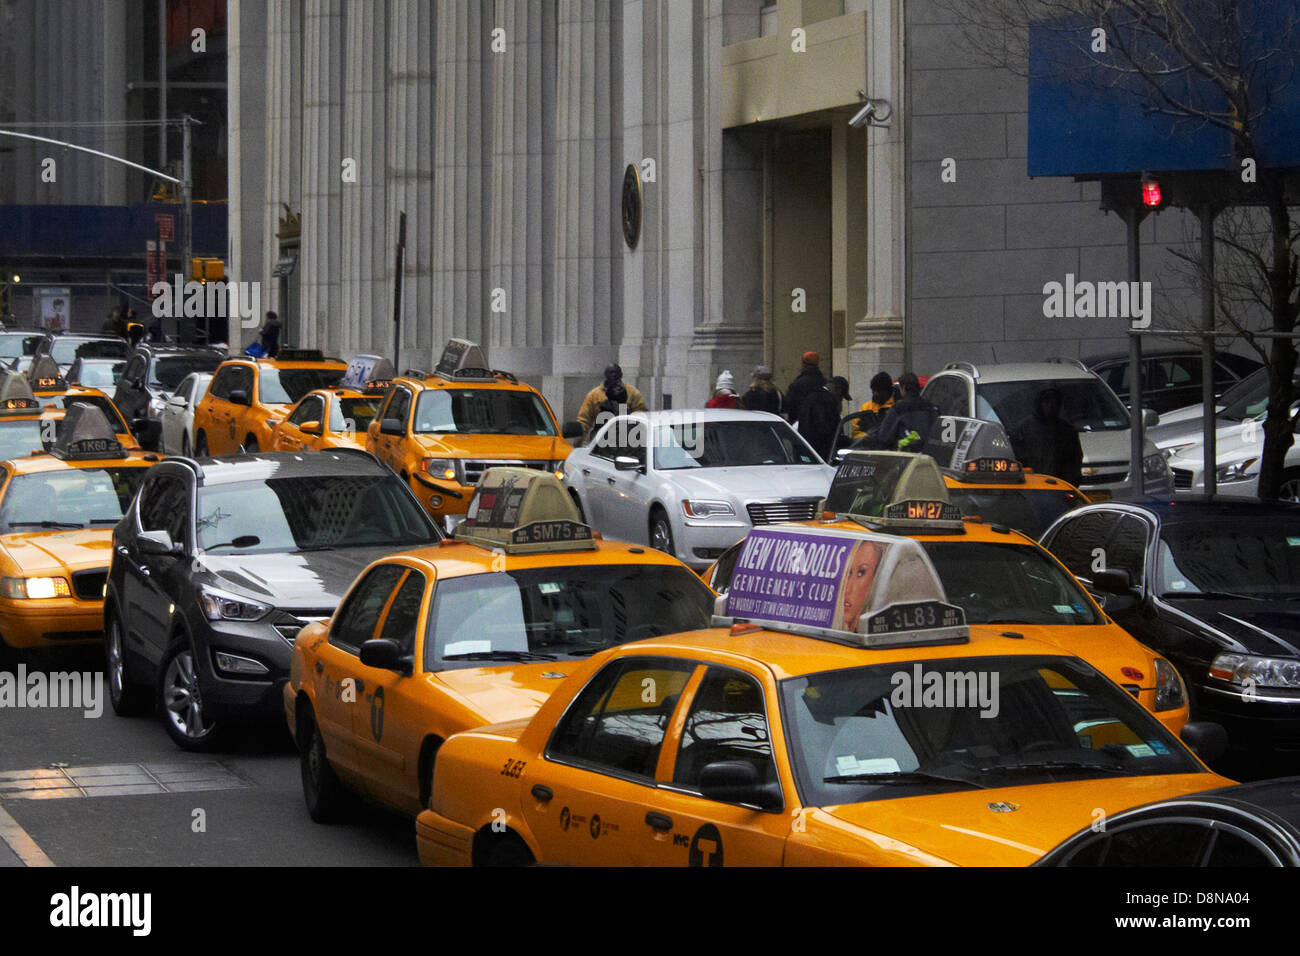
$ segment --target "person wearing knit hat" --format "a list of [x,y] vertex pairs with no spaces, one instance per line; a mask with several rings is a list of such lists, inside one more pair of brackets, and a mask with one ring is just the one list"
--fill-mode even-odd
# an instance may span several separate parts
[[706,405],[706,408],[729,408],[733,409],[738,407],[738,399],[734,387],[734,379],[732,373],[728,370],[722,372],[717,378],[713,395]]
[[769,412],[778,415],[783,413],[785,406],[785,397],[774,383],[772,369],[765,365],[759,365],[754,370],[750,388],[740,399],[740,407],[748,410]]
[[790,422],[795,425],[801,420],[802,406],[808,397],[824,387],[827,381],[819,366],[820,356],[816,351],[805,351],[802,356],[802,369],[788,388],[786,398],[786,411]]
[[889,373],[882,371],[874,375],[870,381],[871,399],[861,405],[860,411],[873,413],[873,415],[863,415],[853,421],[853,435],[855,439],[864,437],[865,433],[876,426],[883,419],[885,411],[893,405],[895,400],[893,381]]

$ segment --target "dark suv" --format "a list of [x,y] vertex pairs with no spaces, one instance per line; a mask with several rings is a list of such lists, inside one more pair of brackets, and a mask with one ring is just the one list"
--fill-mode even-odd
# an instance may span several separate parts
[[50,355],[58,366],[61,373],[67,374],[77,357],[125,359],[132,348],[125,338],[110,334],[59,332],[48,331],[39,333],[32,360],[32,364],[43,355]]
[[132,350],[125,369],[117,383],[113,401],[131,425],[134,433],[146,449],[158,449],[161,437],[161,413],[181,379],[192,372],[212,373],[226,358],[225,350],[142,343]]
[[122,716],[147,711],[154,690],[165,729],[179,746],[188,750],[212,749],[228,725],[282,716],[281,687],[287,679],[293,640],[307,622],[328,618],[359,572],[378,557],[439,540],[440,532],[403,482],[370,455],[356,449],[311,453],[270,453],[215,459],[168,458],[152,468],[131,507],[114,530],[104,609],[108,680],[113,711]]

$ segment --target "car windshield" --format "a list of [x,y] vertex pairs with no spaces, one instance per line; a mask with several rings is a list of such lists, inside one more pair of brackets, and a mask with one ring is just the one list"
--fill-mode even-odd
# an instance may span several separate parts
[[1094,625],[1104,623],[1078,583],[1038,546],[1027,544],[1004,544],[974,541],[921,541],[939,576],[949,601],[963,607],[969,624],[1084,625]]
[[[1241,381],[1222,397],[1223,409],[1218,416],[1227,421],[1242,421],[1252,418],[1258,418],[1266,414],[1269,406],[1269,382],[1266,369],[1262,369]],[[1293,387],[1300,387],[1300,375],[1293,378]]]
[[117,358],[127,358],[129,354],[129,346],[125,340],[115,339],[89,339],[58,337],[52,341],[50,353],[55,362],[61,366],[69,365],[80,355],[84,357]]
[[962,790],[1078,780],[1204,772],[1172,734],[1124,692],[1080,659],[1052,656],[1000,656],[872,665],[782,680],[783,716],[800,795],[805,806],[828,806]]
[[507,389],[454,388],[450,389],[426,389],[418,396],[414,421],[414,431],[420,433],[498,434],[542,436],[554,436],[556,432],[553,420],[541,398],[532,392]]
[[20,332],[12,332],[10,333],[0,333],[0,359],[11,360],[21,356],[34,354],[35,348],[39,338]]
[[116,434],[123,435],[130,434],[130,430],[110,399],[106,395],[84,394],[77,394],[69,396],[61,396],[49,404],[55,407],[61,406],[65,410],[71,409],[74,404],[79,403],[87,404],[100,409],[103,413]]
[[0,527],[8,534],[51,528],[64,529],[114,525],[122,518],[148,470],[142,467],[72,469],[13,476],[0,501]]
[[[6,420],[0,419],[0,460],[24,457],[44,449],[42,424],[41,420]],[[48,437],[53,438],[53,429],[50,429]]]
[[213,372],[225,357],[217,353],[206,354],[163,356],[155,357],[150,370],[149,385],[173,392],[183,379],[192,372]]
[[715,597],[697,576],[675,564],[624,564],[561,566],[470,575],[441,580],[436,587],[425,643],[425,669],[435,671],[457,666],[482,666],[484,660],[581,658],[617,644],[708,627]]
[[1011,487],[995,489],[982,488],[950,487],[948,491],[951,502],[959,508],[963,515],[979,515],[985,523],[1006,525],[1036,540],[1057,517],[1086,503],[1082,496],[1076,492],[1063,490],[1033,490],[1022,487]]
[[263,404],[294,404],[310,391],[335,385],[342,377],[346,369],[340,368],[307,368],[279,369],[272,367],[262,367],[259,374],[260,400]]
[[1300,515],[1279,514],[1263,517],[1237,516],[1196,520],[1181,520],[1163,525],[1157,552],[1157,587],[1162,598],[1190,597],[1212,591],[1216,598],[1226,594],[1258,598],[1300,598]]
[[330,430],[334,432],[353,432],[364,435],[370,423],[378,412],[382,397],[377,397],[372,399],[360,398],[342,398],[330,403]]
[[386,545],[395,549],[436,541],[438,534],[418,503],[393,475],[308,475],[253,480],[203,486],[199,488],[196,526],[200,548],[232,553],[294,552]]
[[95,388],[115,386],[125,368],[126,362],[100,361],[83,362],[76,377],[79,384]]
[[815,453],[787,423],[775,420],[687,422],[657,427],[654,452],[655,467],[660,470],[777,465],[821,465],[821,461]]
[[1123,430],[1129,427],[1129,413],[1110,390],[1096,377],[1075,379],[1019,381],[977,384],[977,417],[1001,423],[1008,433],[1032,416],[1038,395],[1047,388],[1055,388],[1061,392],[1063,401],[1062,416],[1077,430],[1081,432]]

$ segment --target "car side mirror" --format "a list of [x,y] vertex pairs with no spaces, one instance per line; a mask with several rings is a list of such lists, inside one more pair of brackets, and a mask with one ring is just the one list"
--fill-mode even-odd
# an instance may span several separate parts
[[322,431],[322,422],[314,420],[311,420],[300,423],[298,427],[301,433],[311,435],[319,436]]
[[166,530],[157,530],[155,531],[141,531],[137,537],[140,551],[144,554],[162,556],[180,556],[183,552],[181,546],[173,541]]
[[643,467],[637,458],[629,456],[617,456],[614,460],[616,470],[621,471],[638,471]]
[[1126,569],[1107,569],[1094,573],[1091,580],[1093,589],[1100,593],[1105,594],[1123,596],[1134,596],[1131,573]]
[[229,394],[228,399],[231,403],[250,407],[251,403],[250,397],[247,391],[242,389],[234,389]]
[[1190,721],[1184,725],[1180,733],[1180,738],[1201,761],[1208,764],[1220,758],[1227,752],[1229,743],[1227,732],[1221,724],[1209,721]]
[[402,658],[401,649],[395,641],[388,639],[371,639],[362,643],[359,650],[359,657],[362,665],[378,669],[393,671],[406,675],[411,674],[411,664]]
[[563,423],[561,433],[561,437],[567,440],[574,439],[581,439],[583,434],[583,427],[579,422],[573,421]]
[[700,777],[700,793],[706,798],[721,802],[747,804],[766,810],[780,809],[781,801],[779,787],[774,784],[769,785],[760,780],[757,769],[751,763],[741,760],[711,762],[702,769]]
[[1143,408],[1143,426],[1147,428],[1158,425],[1160,421],[1160,415],[1154,409],[1148,408]]
[[388,435],[403,436],[405,431],[404,425],[401,419],[393,418],[386,418],[381,421],[379,429],[381,434]]

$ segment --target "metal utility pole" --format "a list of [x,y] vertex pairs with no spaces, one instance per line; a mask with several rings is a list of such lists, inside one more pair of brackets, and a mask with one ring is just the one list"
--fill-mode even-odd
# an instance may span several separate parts
[[402,210],[399,214],[399,232],[396,255],[396,264],[394,284],[394,356],[393,361],[395,369],[400,370],[399,358],[401,343],[401,304],[402,282],[404,267],[404,254],[406,242],[406,212]]
[[182,266],[184,270],[189,270],[193,255],[192,238],[192,147],[191,125],[195,121],[188,113],[182,116],[183,128],[183,149],[181,186],[183,207],[182,242],[183,255]]
[[[1133,497],[1140,497],[1144,492],[1143,454],[1144,448],[1144,428],[1142,398],[1142,350],[1140,332],[1129,330],[1130,419],[1130,486]],[[1139,227],[1145,213],[1134,207],[1129,207],[1124,212],[1127,234],[1128,278],[1131,283],[1139,283],[1141,274],[1140,239]]]
[[167,59],[166,0],[157,0],[158,61],[159,111],[158,117],[159,125],[159,168],[165,169],[167,164]]
[[[1214,392],[1214,367],[1215,339],[1207,335],[1202,342],[1202,364],[1203,438],[1203,478],[1205,495],[1215,495],[1217,488],[1217,443],[1216,439],[1217,419],[1216,398]],[[1214,274],[1214,221],[1218,212],[1211,203],[1205,203],[1198,211],[1203,279],[1201,292],[1202,322],[1206,332],[1213,332],[1215,313]]]

